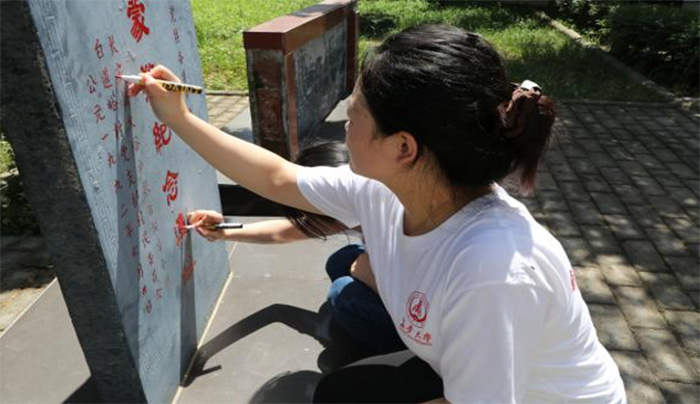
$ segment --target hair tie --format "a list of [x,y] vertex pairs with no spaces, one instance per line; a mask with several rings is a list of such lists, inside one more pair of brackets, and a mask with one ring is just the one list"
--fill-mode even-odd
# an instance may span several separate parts
[[542,93],[541,88],[538,84],[528,80],[526,80],[519,84],[512,82],[513,88],[511,99],[501,112],[502,116],[504,130],[503,136],[509,139],[517,137],[524,133],[528,118],[532,113],[536,113],[538,109],[538,102]]

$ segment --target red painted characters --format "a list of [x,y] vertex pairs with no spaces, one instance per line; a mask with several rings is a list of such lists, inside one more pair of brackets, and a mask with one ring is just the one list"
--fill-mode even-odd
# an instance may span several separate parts
[[140,42],[144,35],[149,35],[150,30],[145,24],[145,19],[144,14],[146,10],[145,4],[142,3],[138,0],[129,0],[127,8],[127,17],[132,20],[131,36],[135,39],[137,43]]

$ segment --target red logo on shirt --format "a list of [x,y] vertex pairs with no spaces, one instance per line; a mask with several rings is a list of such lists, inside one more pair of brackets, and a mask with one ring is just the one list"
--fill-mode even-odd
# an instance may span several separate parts
[[427,299],[423,293],[415,291],[411,294],[407,302],[407,314],[410,321],[415,327],[423,328],[424,323],[427,318],[429,306]]
[[574,291],[576,290],[577,285],[574,271],[572,270],[570,270],[570,282],[571,290]]
[[428,315],[429,304],[426,297],[423,293],[415,291],[409,297],[406,306],[406,315],[401,322],[398,327],[407,337],[420,344],[428,346],[433,346],[433,337],[431,333],[423,329]]

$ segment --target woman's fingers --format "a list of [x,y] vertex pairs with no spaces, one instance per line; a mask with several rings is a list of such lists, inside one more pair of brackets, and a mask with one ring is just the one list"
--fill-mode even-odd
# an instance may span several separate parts
[[153,78],[165,80],[180,83],[181,81],[173,72],[166,67],[162,65],[157,65],[152,69],[148,72]]

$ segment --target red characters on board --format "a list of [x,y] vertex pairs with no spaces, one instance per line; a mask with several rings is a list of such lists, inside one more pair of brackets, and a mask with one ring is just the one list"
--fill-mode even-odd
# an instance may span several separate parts
[[142,3],[138,0],[128,0],[127,15],[132,21],[131,35],[135,39],[138,44],[143,37],[143,35],[149,35],[150,30],[145,24],[145,19],[144,14],[146,10],[145,4]]

